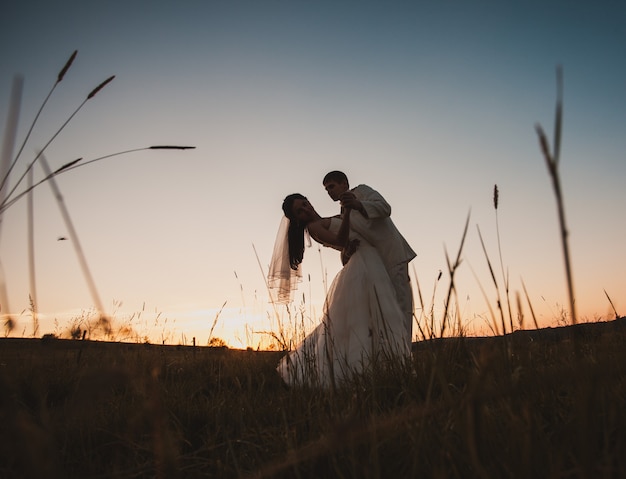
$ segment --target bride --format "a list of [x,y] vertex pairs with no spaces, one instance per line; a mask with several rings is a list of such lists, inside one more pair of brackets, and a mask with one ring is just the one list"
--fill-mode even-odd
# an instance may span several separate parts
[[296,193],[285,197],[282,207],[284,215],[277,237],[268,278],[270,289],[277,292],[277,301],[285,303],[289,301],[291,291],[296,288],[301,273],[299,266],[303,259],[305,230],[316,242],[341,250],[344,267],[336,276],[326,297],[322,321],[296,348],[281,359],[277,369],[284,381],[291,385],[304,384],[327,387],[340,384],[356,374],[369,371],[375,364],[393,357],[404,357],[409,355],[407,333],[404,323],[404,315],[395,297],[395,290],[377,250],[356,233],[350,230],[350,209],[345,209],[342,217],[322,218],[303,195]]

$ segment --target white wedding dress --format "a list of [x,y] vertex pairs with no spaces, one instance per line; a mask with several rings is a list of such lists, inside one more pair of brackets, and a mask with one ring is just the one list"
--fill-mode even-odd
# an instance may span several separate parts
[[[355,233],[351,232],[350,239],[358,238],[360,242],[358,249],[335,278],[327,295],[322,321],[296,348],[281,359],[277,369],[284,381],[290,385],[306,385],[328,387],[332,384],[339,385],[354,375],[370,370],[376,362],[409,355],[408,340],[403,314],[395,297],[395,291],[382,261],[376,249]],[[332,218],[330,229],[337,232],[342,221],[338,218]]]

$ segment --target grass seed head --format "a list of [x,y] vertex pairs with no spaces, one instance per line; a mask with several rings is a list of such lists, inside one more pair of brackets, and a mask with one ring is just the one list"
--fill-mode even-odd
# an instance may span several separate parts
[[77,54],[77,50],[75,50],[66,63],[58,75],[57,82],[58,83],[62,81],[65,75],[71,66]]
[[91,99],[92,98],[102,89],[115,78],[115,75],[113,75],[104,81],[91,91],[87,97],[87,99]]
[[493,199],[494,205],[494,207],[497,211],[498,207],[499,192],[498,189],[497,184],[495,184],[494,187]]
[[15,329],[16,324],[14,319],[10,316],[6,318],[4,323],[5,331],[5,332],[9,333]]

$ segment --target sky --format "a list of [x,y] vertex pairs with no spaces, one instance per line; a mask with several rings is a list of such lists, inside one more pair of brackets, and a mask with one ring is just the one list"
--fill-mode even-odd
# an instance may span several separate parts
[[[339,212],[322,187],[321,180],[329,170],[344,170],[353,186],[364,183],[379,191],[392,206],[392,218],[418,255],[410,265],[418,317],[431,314],[440,322],[450,282],[448,263],[457,257],[467,220],[468,228],[454,280],[456,289],[451,306],[457,322],[468,334],[491,334],[499,293],[505,312],[508,297],[517,328],[519,294],[525,327],[533,327],[529,302],[541,327],[562,325],[569,317],[569,301],[555,196],[534,126],[540,123],[552,143],[557,92],[556,68],[563,66],[563,127],[560,168],[577,315],[582,322],[613,318],[626,310],[626,219],[626,6],[622,1],[475,1],[372,2],[368,1],[112,1],[108,2],[5,0],[0,7],[0,125],[4,134],[15,75],[24,79],[14,155],[66,61],[76,49],[75,61],[46,104],[10,177],[11,188],[41,150],[96,86],[114,74],[115,78],[85,104],[43,152],[52,170],[80,157],[84,162],[115,153],[158,145],[195,146],[194,150],[144,150],[108,158],[58,175],[56,180],[105,313],[150,341],[206,344],[210,337],[222,337],[231,347],[258,347],[281,327],[304,318],[309,326],[317,323],[325,288],[342,266],[336,252],[314,245],[305,251],[303,285],[291,310],[279,310],[270,303],[264,280],[281,216],[282,198],[295,191],[306,195],[322,216]],[[35,290],[40,329],[37,333],[60,332],[92,317],[95,305],[72,238],[49,183],[33,189]],[[17,325],[11,335],[31,336],[27,203],[25,197],[2,213],[0,259],[9,302],[1,310],[13,313]],[[32,166],[35,179],[44,178],[40,160]],[[493,207],[494,184],[499,190],[498,210]],[[495,289],[486,255],[499,285]]]

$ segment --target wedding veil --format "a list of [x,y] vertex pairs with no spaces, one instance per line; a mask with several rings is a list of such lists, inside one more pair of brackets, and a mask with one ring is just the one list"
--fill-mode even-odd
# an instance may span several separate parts
[[[296,271],[290,267],[289,255],[288,232],[290,221],[285,215],[281,220],[276,238],[272,257],[269,268],[268,277],[268,287],[270,294],[270,298],[272,302],[282,304],[287,304],[291,302],[293,293],[297,288],[299,283],[302,279],[302,272],[300,266]],[[305,231],[308,246],[310,246],[310,238],[307,231]]]

